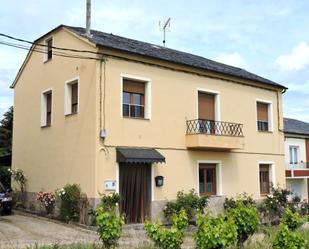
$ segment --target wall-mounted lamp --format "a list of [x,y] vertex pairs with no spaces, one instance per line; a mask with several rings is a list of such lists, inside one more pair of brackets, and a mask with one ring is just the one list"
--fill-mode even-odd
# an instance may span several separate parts
[[164,177],[162,176],[156,176],[155,179],[155,183],[157,187],[159,187],[163,186],[164,181]]

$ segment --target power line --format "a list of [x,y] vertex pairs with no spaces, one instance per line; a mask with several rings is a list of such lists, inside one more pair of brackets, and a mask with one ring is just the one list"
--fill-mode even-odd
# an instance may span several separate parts
[[0,33],[0,36],[5,37],[9,39],[15,40],[21,42],[27,43],[33,45],[44,47],[49,47],[54,49],[67,51],[79,53],[90,53],[98,55],[105,55],[102,53],[89,50],[83,50],[68,48],[52,46],[50,46],[43,44],[37,44],[33,42],[23,39],[11,36],[6,34]]
[[[26,50],[30,51],[29,50],[40,53],[45,54],[47,54],[47,51],[38,49],[39,48],[34,48],[28,47],[24,45],[11,43],[2,41],[0,41],[0,44],[20,49]],[[63,52],[53,51],[53,55],[58,56],[70,58],[82,59],[86,59],[101,60],[100,58],[91,57],[87,56],[82,56],[65,53]]]

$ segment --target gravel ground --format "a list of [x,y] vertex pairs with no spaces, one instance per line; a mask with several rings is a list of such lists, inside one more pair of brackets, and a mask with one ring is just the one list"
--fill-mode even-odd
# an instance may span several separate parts
[[24,248],[31,244],[60,244],[83,243],[98,243],[99,239],[96,233],[91,231],[55,222],[52,222],[45,219],[30,217],[16,214],[18,215],[4,216],[0,216],[0,249],[17,248]]

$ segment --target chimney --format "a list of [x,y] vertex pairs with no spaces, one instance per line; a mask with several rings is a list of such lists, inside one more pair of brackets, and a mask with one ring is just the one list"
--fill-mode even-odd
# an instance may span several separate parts
[[86,36],[89,37],[91,36],[90,30],[91,22],[91,0],[86,0]]

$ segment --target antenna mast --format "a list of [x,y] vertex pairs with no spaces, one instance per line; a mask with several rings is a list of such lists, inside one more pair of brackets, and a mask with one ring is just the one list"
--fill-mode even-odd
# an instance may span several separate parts
[[162,23],[162,27],[161,25],[161,21],[159,21],[159,26],[161,31],[163,31],[163,45],[165,48],[166,38],[166,32],[169,31],[170,31],[170,26],[171,18],[169,17],[166,21]]

